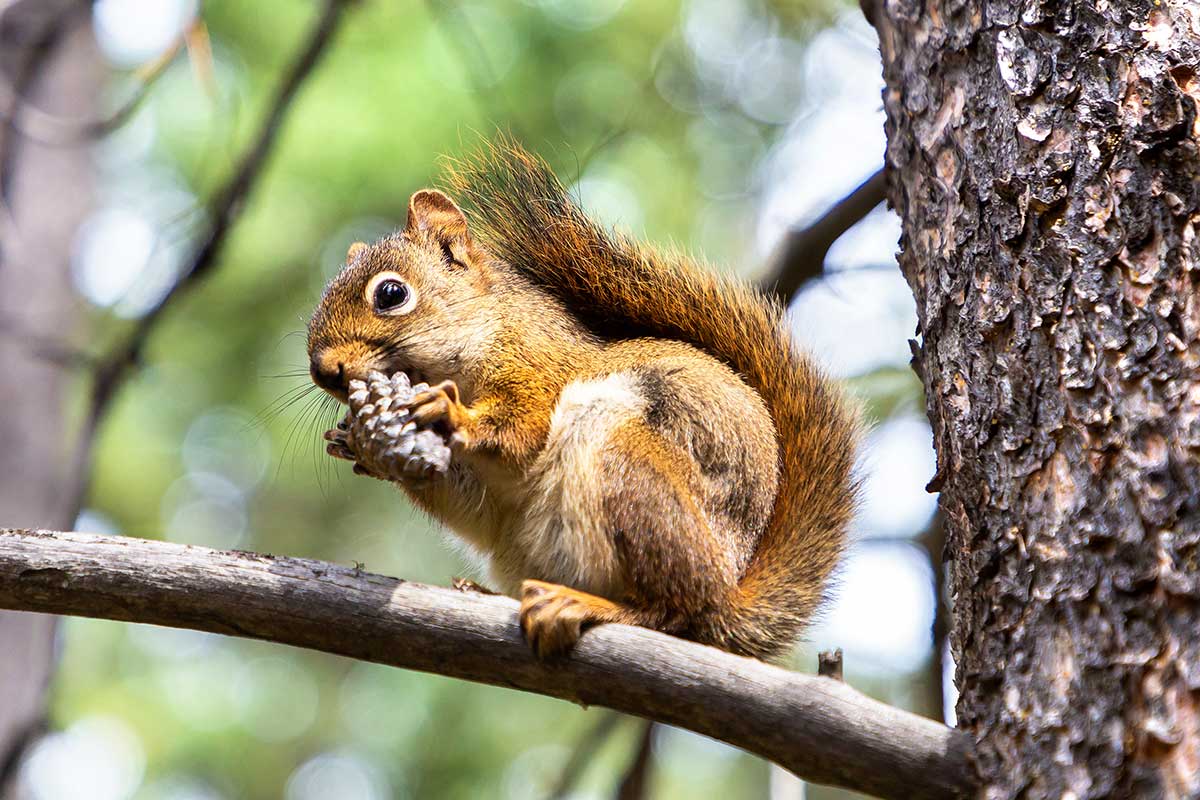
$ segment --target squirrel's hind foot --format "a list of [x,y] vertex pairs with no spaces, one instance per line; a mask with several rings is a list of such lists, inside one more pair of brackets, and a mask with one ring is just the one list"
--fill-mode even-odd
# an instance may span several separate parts
[[561,585],[535,580],[524,580],[521,589],[521,604],[519,616],[522,633],[538,658],[544,660],[564,655],[572,649],[585,629],[596,624],[618,622],[637,624],[633,611],[612,601]]

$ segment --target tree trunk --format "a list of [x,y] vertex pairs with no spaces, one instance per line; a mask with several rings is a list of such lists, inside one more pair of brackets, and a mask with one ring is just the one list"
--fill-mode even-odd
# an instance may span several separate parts
[[955,614],[952,638],[959,690],[958,723],[978,741],[977,764],[990,797],[1194,797],[1200,794],[1200,509],[1200,123],[1200,8],[1194,0],[889,0],[872,16],[880,37],[885,74],[890,198],[904,220],[900,265],[916,297],[921,340],[914,363],[923,380],[940,464],[934,483],[947,516]]
[[[0,173],[4,202],[0,209],[0,390],[0,517],[6,524],[71,525],[76,514],[71,493],[63,488],[70,473],[65,457],[63,393],[68,377],[61,365],[38,354],[31,332],[52,340],[65,340],[82,314],[69,280],[69,257],[74,232],[89,207],[92,167],[88,147],[48,148],[18,135],[10,124],[0,129]],[[104,73],[87,24],[86,4],[70,0],[27,0],[6,6],[0,26],[0,68],[5,83],[43,110],[75,119],[93,112]],[[54,666],[55,617],[0,611],[0,799],[17,796],[13,778],[22,753],[43,726],[46,686]],[[0,100],[4,120],[12,117],[16,104],[11,94]]]

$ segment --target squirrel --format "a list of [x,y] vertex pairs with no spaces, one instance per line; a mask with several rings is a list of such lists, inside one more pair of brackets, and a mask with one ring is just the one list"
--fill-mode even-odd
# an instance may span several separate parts
[[[327,286],[307,328],[312,380],[345,404],[350,380],[401,371],[427,382],[409,406],[409,421],[445,435],[453,454],[448,472],[396,481],[415,503],[488,557],[497,588],[520,599],[520,629],[539,658],[565,654],[593,624],[620,623],[644,626],[740,654],[769,660],[790,646],[824,599],[829,578],[843,550],[858,491],[853,467],[860,426],[856,409],[789,337],[780,304],[748,285],[719,275],[682,254],[658,251],[600,227],[581,210],[544,161],[505,138],[450,166],[447,188],[470,213],[441,191],[427,188],[410,197],[406,228],[372,245],[353,243],[343,268]],[[330,454],[356,461],[355,471],[382,476],[375,452],[354,452],[341,426],[326,434]]]

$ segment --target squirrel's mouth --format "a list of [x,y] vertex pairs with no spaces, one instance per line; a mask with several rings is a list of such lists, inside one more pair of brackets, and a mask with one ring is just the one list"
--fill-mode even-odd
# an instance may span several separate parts
[[364,370],[362,375],[354,374],[349,377],[364,380],[372,371],[377,371],[390,378],[397,373],[404,373],[409,380],[411,385],[416,385],[420,383],[430,383],[429,376],[422,370],[410,364],[392,357],[391,359],[375,363],[369,366]]
[[310,377],[315,384],[343,404],[347,403],[348,398],[347,387],[349,378],[347,377],[344,363],[339,361],[335,363],[328,360],[313,357],[310,364]]
[[365,381],[372,372],[382,373],[389,378],[399,372],[403,372],[413,385],[428,383],[430,376],[393,352],[382,358],[359,342],[352,342],[314,347],[310,352],[310,376],[315,384],[343,404],[348,404],[349,382],[356,379]]
[[389,377],[403,371],[413,386],[423,383],[428,383],[428,377],[422,371],[393,363],[377,365],[365,370],[347,369],[343,363],[329,366],[319,365],[315,358],[310,366],[310,375],[313,382],[323,390],[344,405],[348,405],[349,383],[353,379],[366,380],[371,372],[378,371]]
[[314,382],[324,391],[335,399],[340,403],[344,405],[348,405],[348,389],[343,387],[329,386],[322,384],[314,379]]

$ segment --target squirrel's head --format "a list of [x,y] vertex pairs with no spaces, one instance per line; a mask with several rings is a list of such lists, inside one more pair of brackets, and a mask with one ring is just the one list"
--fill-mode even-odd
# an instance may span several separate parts
[[373,369],[389,375],[404,370],[415,382],[451,379],[462,383],[480,357],[490,329],[489,303],[474,302],[488,293],[493,278],[488,258],[472,243],[464,213],[447,195],[435,190],[422,190],[410,198],[406,229],[374,244],[351,244],[344,267],[328,286],[308,325],[308,349],[311,375],[315,383],[345,403],[350,379],[363,379]]

